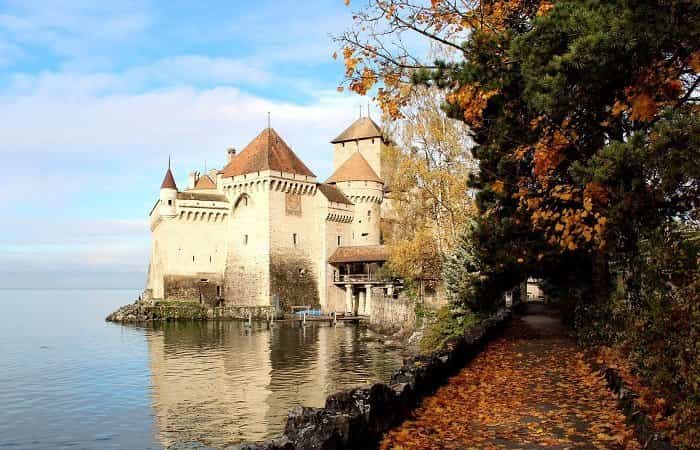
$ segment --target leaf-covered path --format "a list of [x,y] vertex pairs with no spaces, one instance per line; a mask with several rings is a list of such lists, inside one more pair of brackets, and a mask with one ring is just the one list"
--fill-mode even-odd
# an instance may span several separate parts
[[540,306],[530,304],[529,313],[515,319],[504,335],[490,343],[478,356],[432,396],[425,399],[413,418],[387,434],[381,444],[381,449],[636,449],[640,446],[634,438],[632,428],[626,425],[623,414],[616,408],[616,400],[601,377],[589,367],[580,348],[564,335],[559,319]]

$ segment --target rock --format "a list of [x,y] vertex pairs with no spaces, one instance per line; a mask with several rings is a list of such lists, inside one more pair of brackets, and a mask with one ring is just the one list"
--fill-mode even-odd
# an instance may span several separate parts
[[331,450],[363,447],[350,446],[360,437],[352,436],[353,429],[357,433],[361,428],[358,417],[353,417],[347,414],[330,411],[326,409],[297,406],[290,411],[285,428],[285,437],[291,441],[296,450]]

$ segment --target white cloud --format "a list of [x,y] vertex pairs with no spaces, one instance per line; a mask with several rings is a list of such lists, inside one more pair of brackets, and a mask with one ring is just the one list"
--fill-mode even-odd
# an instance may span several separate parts
[[[329,141],[355,119],[359,98],[322,90],[307,104],[274,101],[243,92],[235,87],[218,87],[207,89],[197,89],[190,87],[174,87],[143,93],[100,95],[90,93],[128,82],[116,77],[98,75],[92,76],[48,76],[27,88],[25,95],[4,100],[0,105],[0,152],[6,158],[17,152],[65,154],[98,152],[120,156],[139,154],[140,163],[166,159],[168,154],[174,154],[177,162],[200,164],[203,158],[210,157],[212,162],[223,160],[225,147],[233,145],[241,149],[265,126],[267,112],[271,111],[273,125],[313,170],[323,174],[329,168],[332,157]],[[82,91],[81,96],[65,96],[72,90]]]
[[137,2],[121,2],[114,4],[84,0],[56,1],[36,1],[26,0],[21,2],[15,2],[14,7],[7,7],[6,12],[0,15],[0,30],[12,36],[15,41],[26,44],[41,45],[51,49],[56,53],[68,56],[85,55],[97,46],[103,46],[121,42],[133,38],[149,26],[150,18]]

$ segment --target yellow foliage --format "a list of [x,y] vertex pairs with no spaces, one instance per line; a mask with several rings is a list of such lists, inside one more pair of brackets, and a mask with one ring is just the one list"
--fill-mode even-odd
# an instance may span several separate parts
[[394,270],[406,277],[430,276],[439,278],[443,258],[453,247],[458,237],[466,228],[468,222],[475,213],[475,207],[467,191],[467,181],[470,172],[475,166],[468,148],[469,142],[464,124],[446,117],[439,107],[442,99],[436,91],[422,89],[416,91],[402,112],[404,118],[394,123],[396,129],[393,133],[397,138],[399,145],[386,148],[383,155],[383,166],[388,167],[386,181],[391,191],[390,196],[393,207],[393,226],[387,241],[390,251],[390,264]]

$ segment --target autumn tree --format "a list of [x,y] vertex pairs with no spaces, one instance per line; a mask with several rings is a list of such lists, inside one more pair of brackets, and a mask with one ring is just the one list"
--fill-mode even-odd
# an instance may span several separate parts
[[475,209],[468,187],[468,176],[475,171],[476,167],[469,151],[470,139],[464,123],[447,117],[440,107],[444,99],[440,90],[421,88],[412,92],[410,101],[402,108],[402,119],[393,123],[391,133],[396,140],[395,145],[387,147],[383,156],[385,164],[392,168],[387,182],[390,190],[387,201],[391,206],[389,233],[385,233],[389,245],[391,270],[410,280],[418,278],[437,280],[441,278],[443,262],[447,254],[452,251],[459,236],[465,232],[468,221],[473,217]]

